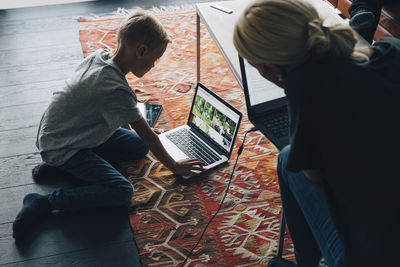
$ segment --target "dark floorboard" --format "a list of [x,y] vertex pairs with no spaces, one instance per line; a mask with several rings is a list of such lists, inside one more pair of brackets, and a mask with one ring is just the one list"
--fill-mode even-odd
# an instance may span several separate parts
[[0,189],[0,194],[2,198],[7,200],[7,202],[0,206],[0,224],[5,223],[13,222],[15,217],[22,206],[21,196],[23,196],[29,193],[49,194],[58,187],[56,185],[52,185],[46,186],[47,185],[28,184],[28,185],[6,188]]
[[79,64],[80,60],[71,60],[63,62],[55,62],[51,64],[44,63],[18,66],[14,67],[15,66],[4,69],[0,69],[0,87],[7,86],[27,84],[35,82],[43,82],[54,81],[67,78],[73,71],[75,67]]
[[[54,92],[65,85],[65,80],[59,80],[44,82],[37,82],[20,85],[6,86],[0,87],[0,108],[6,108],[12,106],[28,104],[42,102],[48,102],[51,100],[53,92]],[[0,110],[3,115],[4,112]]]
[[18,49],[2,50],[0,53],[1,69],[3,69],[15,66],[33,65],[40,64],[49,64],[59,62],[69,61],[74,60],[82,60],[82,55],[81,48],[79,42],[75,42],[71,44],[62,44],[42,47],[44,46]]
[[[133,237],[126,218],[126,210],[122,211],[101,210],[84,214],[77,214],[60,217],[53,217],[45,220],[28,234],[24,242],[15,244],[11,234],[12,223],[8,223],[0,225],[0,265],[6,263],[22,261],[28,259],[46,257],[71,252],[76,252],[89,249],[98,255],[100,254],[94,250],[103,247],[104,243],[109,245],[132,241]],[[111,229],[110,225],[114,226]],[[10,247],[14,249],[7,249]]]
[[112,1],[103,0],[91,2],[6,10],[0,10],[0,265],[17,266],[140,266],[134,239],[129,224],[126,210],[116,209],[102,209],[46,219],[40,225],[33,227],[24,242],[17,244],[12,237],[12,223],[22,204],[22,200],[25,195],[32,192],[46,194],[59,187],[77,186],[79,182],[70,178],[56,177],[43,184],[36,184],[31,177],[31,168],[42,161],[35,146],[37,129],[41,116],[51,99],[53,92],[63,87],[66,79],[83,57],[78,37],[78,24],[75,18],[79,16],[87,16],[91,14],[109,14],[119,7],[130,8],[137,6],[144,8],[163,5],[182,5],[209,1],[181,0],[118,0]]
[[[24,185],[31,185],[35,183],[31,175],[31,171],[33,167],[42,162],[41,158],[39,153],[31,153],[27,154],[18,156],[6,157],[0,159],[0,166],[4,166],[0,170],[0,177],[4,178],[0,180],[0,192],[6,192],[1,190],[8,189],[14,187],[20,187]],[[40,181],[36,186],[47,187],[51,189],[61,187],[65,188],[66,187],[77,186],[83,183],[75,179],[69,175],[61,172],[60,174],[54,177],[49,177],[48,179]]]
[[93,249],[88,249],[41,257],[37,257],[33,259],[4,265],[4,266],[23,267],[21,266],[38,267],[50,266],[67,267],[75,266],[84,267],[103,267],[111,266],[118,267],[120,266],[133,267],[141,265],[136,256],[135,258],[133,251],[135,251],[136,247],[132,240],[119,243],[111,243],[105,246]]
[[0,24],[4,21],[25,20],[29,20],[44,17],[60,17],[73,16],[71,17],[89,15],[92,13],[96,14],[109,13],[115,11],[118,7],[127,8],[140,7],[146,9],[156,6],[181,5],[205,2],[213,2],[208,0],[116,0],[112,1],[108,0],[102,0],[98,1],[93,1],[76,4],[71,4],[57,5],[42,7],[25,8],[22,13],[19,9],[4,10],[0,10]]
[[3,158],[18,155],[33,153],[38,153],[35,144],[36,140],[37,128],[36,126],[23,128],[25,126],[21,124],[21,128],[15,130],[7,131],[0,131],[0,158]]
[[49,103],[49,101],[42,100],[44,102],[21,104],[13,105],[4,107],[0,107],[0,120],[2,123],[0,126],[0,131],[9,131],[21,128],[31,127],[38,126],[41,118],[41,116],[47,107]]
[[[0,166],[2,166],[0,169],[0,188],[4,190],[5,188],[18,186],[35,183],[31,177],[31,169],[42,161],[39,154],[27,154],[29,155],[16,156],[1,158],[0,161]],[[0,205],[1,206],[5,204]]]
[[[38,47],[50,47],[55,45],[59,45],[75,43],[77,41],[77,37],[78,31],[75,24],[75,27],[67,29],[55,29],[50,31],[40,32],[31,32],[13,35],[8,35],[0,36],[0,40],[1,46],[0,51],[31,48]],[[71,21],[71,24],[77,23],[72,21]]]
[[[51,15],[35,17],[23,20],[16,18],[15,17],[4,21],[0,26],[0,34],[6,36],[13,36],[21,34],[36,33],[36,34],[44,32],[65,30],[77,29],[76,20],[73,15],[67,15],[63,14],[59,16],[55,16]],[[38,10],[48,7],[39,7]]]

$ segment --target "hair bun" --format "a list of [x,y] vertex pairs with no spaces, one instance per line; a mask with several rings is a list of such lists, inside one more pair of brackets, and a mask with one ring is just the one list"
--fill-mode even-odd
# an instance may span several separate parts
[[310,28],[310,29],[314,28],[318,28],[318,29],[322,27],[322,20],[318,18],[316,19],[314,19],[309,22],[308,25]]
[[308,0],[253,0],[246,8],[235,24],[233,38],[233,42],[235,47],[241,56],[253,64],[274,64],[280,66],[296,65],[309,59],[309,57],[324,57],[328,54],[335,57],[352,58],[354,48],[356,41],[353,31],[350,26],[341,24],[329,26],[329,28],[323,27],[323,22],[314,6]]
[[[329,28],[322,26],[322,21],[318,18],[319,19],[314,19],[308,23],[308,45],[309,49],[319,54],[322,54],[330,50],[330,42],[328,34],[329,34]],[[326,30],[323,29],[325,28]]]

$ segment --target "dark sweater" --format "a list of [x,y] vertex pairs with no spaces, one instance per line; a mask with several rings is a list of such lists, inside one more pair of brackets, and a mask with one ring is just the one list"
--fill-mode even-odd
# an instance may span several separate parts
[[400,252],[400,194],[398,185],[400,180],[400,144],[400,40],[392,38],[385,38],[378,41],[372,46],[374,53],[368,63],[358,63],[352,60],[330,56],[310,60],[292,69],[288,74],[285,81],[285,89],[288,99],[290,122],[290,138],[291,148],[287,168],[292,171],[315,169],[323,173],[323,183],[332,215],[340,237],[344,244],[346,266],[399,266],[398,260],[394,253]]

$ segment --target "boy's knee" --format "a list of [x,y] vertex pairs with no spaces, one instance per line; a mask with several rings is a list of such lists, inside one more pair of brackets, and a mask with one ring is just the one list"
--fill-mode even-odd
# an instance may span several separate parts
[[134,153],[134,159],[138,159],[142,158],[148,154],[150,150],[149,149],[138,134],[137,133],[133,131],[129,131],[127,134],[129,135],[129,144],[127,144],[127,147],[129,147],[129,154],[133,155],[132,154],[133,151]]
[[132,185],[130,182],[126,181],[126,182],[121,183],[117,186],[116,191],[117,199],[119,200],[117,204],[122,205],[129,204],[133,196],[134,190]]
[[142,157],[146,156],[149,152],[150,151],[148,147],[143,143],[138,152],[139,156]]
[[149,152],[150,151],[148,147],[142,142],[140,145],[136,144],[134,151],[134,153],[133,154],[130,150],[129,156],[127,156],[129,159],[136,160],[144,158]]

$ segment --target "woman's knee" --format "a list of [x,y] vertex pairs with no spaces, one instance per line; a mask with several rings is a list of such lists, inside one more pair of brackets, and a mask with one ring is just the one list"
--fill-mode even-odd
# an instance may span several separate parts
[[290,152],[290,145],[285,146],[280,152],[279,155],[279,160],[284,160],[286,161],[288,156]]
[[288,158],[290,151],[290,145],[287,145],[281,150],[279,155],[278,158],[278,164],[277,168],[278,176],[280,179],[285,175],[286,171],[286,166]]

